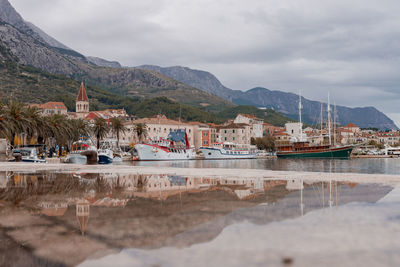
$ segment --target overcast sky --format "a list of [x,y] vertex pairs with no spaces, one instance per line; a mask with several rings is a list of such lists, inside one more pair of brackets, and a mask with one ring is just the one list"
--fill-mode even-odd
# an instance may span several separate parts
[[23,17],[66,45],[84,54],[117,61],[126,66],[149,64],[164,66],[180,65],[210,71],[226,86],[233,89],[247,90],[257,86],[297,93],[300,88],[304,96],[310,99],[326,101],[329,92],[337,104],[349,106],[374,106],[388,115],[400,126],[400,15],[400,1],[380,0],[334,0],[330,1],[312,0],[158,0],[9,0]]

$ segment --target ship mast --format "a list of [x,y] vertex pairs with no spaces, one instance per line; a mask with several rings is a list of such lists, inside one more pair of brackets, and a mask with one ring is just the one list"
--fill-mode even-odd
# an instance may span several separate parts
[[301,109],[302,111],[301,95],[301,91],[299,89],[299,113],[300,129],[300,140],[298,141],[302,142],[303,140],[302,122],[302,114]]
[[323,144],[322,132],[323,126],[323,105],[321,101],[320,105],[321,104],[320,119],[320,132],[321,144]]
[[333,127],[334,128],[333,131],[333,137],[334,141],[333,143],[335,147],[336,145],[336,102],[334,102],[334,108]]
[[331,123],[330,106],[330,96],[328,91],[328,97],[327,114],[327,118],[328,128],[329,144],[330,145],[332,144],[331,139]]

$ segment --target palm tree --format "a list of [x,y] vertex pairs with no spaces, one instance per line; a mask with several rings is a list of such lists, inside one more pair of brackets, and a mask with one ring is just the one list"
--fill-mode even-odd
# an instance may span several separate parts
[[97,141],[97,149],[101,148],[100,147],[100,142],[102,138],[106,137],[109,131],[109,127],[105,119],[101,118],[97,118],[94,123],[93,127],[92,128],[93,133],[96,137]]
[[5,110],[3,109],[5,108],[3,103],[0,103],[0,137],[6,137],[7,133],[6,135],[6,122],[4,114]]
[[68,140],[70,140],[72,136],[72,131],[67,116],[59,114],[54,114],[46,118],[48,126],[48,131],[46,134],[48,139],[49,138],[54,138],[57,144],[61,145],[62,144],[67,144]]
[[39,109],[35,107],[27,107],[24,109],[23,116],[23,120],[25,123],[25,129],[27,140],[31,140],[34,137],[44,136],[43,135],[47,127]]
[[139,143],[142,139],[143,136],[144,138],[147,134],[147,127],[145,123],[137,123],[139,124],[135,124],[135,126],[134,130],[136,133],[138,137],[139,141]]
[[124,119],[122,118],[118,118],[116,117],[111,119],[111,129],[114,134],[116,134],[117,138],[117,146],[119,149],[119,145],[120,133],[125,133],[127,129],[127,128],[124,124]]
[[26,126],[27,126],[24,120],[24,116],[25,104],[18,102],[12,101],[7,104],[3,110],[3,118],[5,126],[6,126],[5,133],[11,145],[14,146],[14,137],[24,132]]

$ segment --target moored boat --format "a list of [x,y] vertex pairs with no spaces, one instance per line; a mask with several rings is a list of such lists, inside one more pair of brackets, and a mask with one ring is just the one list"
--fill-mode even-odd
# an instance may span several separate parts
[[[301,115],[302,106],[301,101],[301,97],[299,93],[299,115],[300,135],[298,139],[287,145],[279,146],[277,148],[276,156],[279,158],[337,158],[346,159],[350,158],[354,146],[336,146],[335,144],[336,142],[331,140],[331,122],[329,95],[328,98],[327,112],[328,140],[328,144],[314,145],[309,146],[309,143],[303,135]],[[321,132],[322,130],[322,103],[321,105]],[[336,122],[333,123],[335,128]]]
[[114,158],[113,154],[114,154],[112,150],[107,148],[102,148],[98,150],[98,163],[101,164],[109,164],[113,163],[113,158]]
[[80,140],[78,141],[73,143],[71,152],[68,155],[65,161],[66,163],[79,164],[87,164],[88,162],[88,156],[92,159],[96,158],[97,160],[97,150],[96,148],[91,142],[87,141]]
[[44,159],[39,158],[38,155],[37,151],[35,147],[21,147],[23,148],[14,149],[13,151],[13,155],[15,156],[17,155],[21,157],[21,161],[23,162],[38,163],[46,163],[46,160]]
[[316,146],[309,146],[307,142],[298,142],[289,146],[281,147],[276,148],[279,150],[276,152],[277,158],[337,158],[346,159],[350,158],[351,153],[353,149],[353,146],[333,147],[328,145]]
[[191,147],[189,143],[187,134],[185,130],[179,130],[171,131],[166,139],[162,138],[158,138],[142,144],[136,144],[135,148],[138,154],[139,160],[150,161],[157,161],[184,160],[188,160],[195,159],[196,155],[194,147]]
[[232,143],[224,142],[226,143],[216,143],[211,146],[213,147],[200,147],[200,151],[201,151],[204,157],[204,159],[253,159],[257,157],[257,155],[255,151],[248,150],[242,150],[238,149],[236,145]]

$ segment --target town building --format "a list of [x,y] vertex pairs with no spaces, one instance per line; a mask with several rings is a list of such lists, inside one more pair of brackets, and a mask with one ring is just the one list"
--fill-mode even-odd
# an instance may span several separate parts
[[232,123],[227,125],[217,126],[218,134],[217,142],[228,142],[240,145],[250,145],[252,134],[252,126],[248,124],[242,123]]
[[246,114],[238,114],[234,120],[233,123],[238,124],[247,124],[251,126],[251,137],[255,138],[259,138],[263,137],[263,129],[264,131],[263,124],[263,120],[262,120],[258,118],[254,115]]
[[289,122],[285,124],[285,129],[287,134],[290,135],[292,141],[300,141],[304,139],[305,137],[305,136],[302,130],[303,124],[304,123],[296,122]]
[[169,119],[164,115],[158,115],[151,118],[144,118],[126,122],[125,125],[127,129],[126,133],[121,136],[122,138],[121,143],[128,144],[134,144],[140,141],[135,133],[135,126],[138,124],[145,124],[147,129],[145,139],[167,138],[170,132],[178,129],[185,130],[188,136],[188,140],[191,145],[195,145],[195,134],[194,132],[195,126],[188,123],[186,123]]
[[28,106],[33,107],[37,107],[41,112],[44,116],[49,116],[54,114],[67,115],[67,108],[63,102],[46,102],[48,103],[40,104],[32,104]]
[[82,81],[78,94],[78,95],[76,99],[76,117],[79,118],[85,118],[89,113],[89,100],[87,96],[85,87]]

